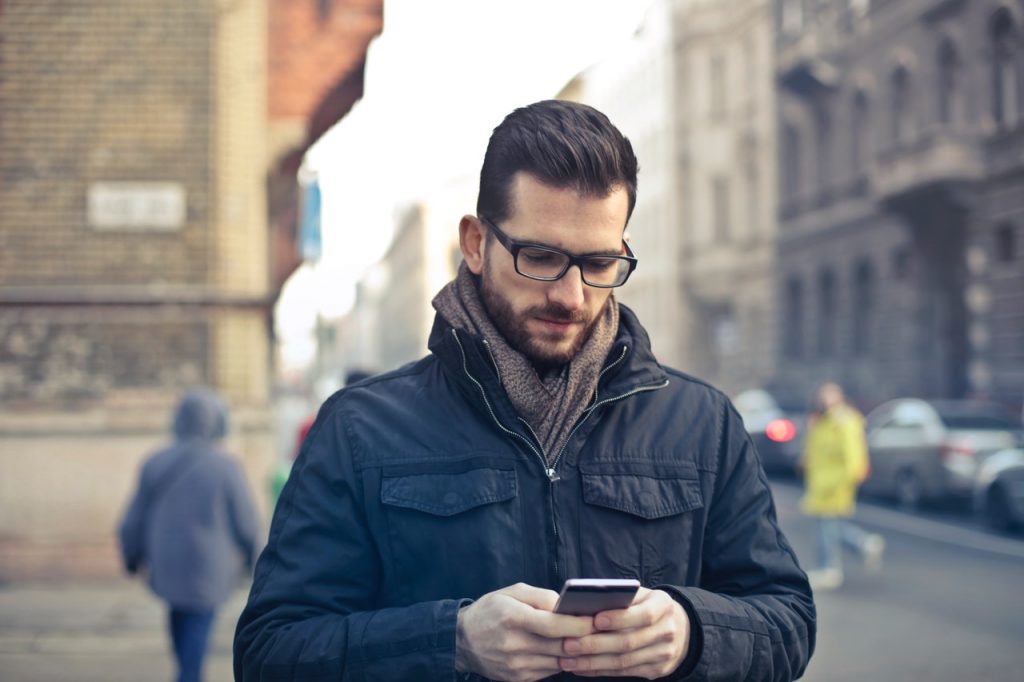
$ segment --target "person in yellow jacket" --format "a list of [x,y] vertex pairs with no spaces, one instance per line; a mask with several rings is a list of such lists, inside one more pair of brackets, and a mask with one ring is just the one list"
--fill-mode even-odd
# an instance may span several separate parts
[[819,387],[816,398],[816,414],[812,417],[805,441],[801,461],[805,482],[805,494],[801,503],[804,513],[817,519],[818,545],[818,568],[807,573],[814,589],[835,589],[843,583],[842,547],[847,546],[859,554],[869,569],[878,570],[884,548],[884,540],[880,535],[869,533],[850,521],[854,513],[857,488],[867,477],[870,467],[865,437],[863,415],[847,403],[840,385],[830,382]]

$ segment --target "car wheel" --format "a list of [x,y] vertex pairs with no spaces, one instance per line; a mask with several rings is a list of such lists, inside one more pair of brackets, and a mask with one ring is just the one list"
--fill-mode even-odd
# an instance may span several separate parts
[[900,507],[909,510],[916,510],[920,508],[923,500],[923,488],[920,476],[912,469],[902,469],[897,474],[895,480],[895,493],[897,502]]
[[990,488],[985,498],[984,515],[986,523],[994,530],[1005,531],[1011,527],[1012,518],[1009,498],[1004,487],[998,484],[994,484]]

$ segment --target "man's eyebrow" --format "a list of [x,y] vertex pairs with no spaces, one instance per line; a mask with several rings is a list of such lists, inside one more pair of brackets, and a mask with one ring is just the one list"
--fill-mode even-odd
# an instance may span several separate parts
[[527,240],[517,240],[513,239],[513,241],[518,243],[523,246],[535,246],[560,252],[576,257],[588,257],[593,256],[597,257],[610,256],[621,256],[626,255],[625,249],[621,247],[618,249],[606,249],[581,253],[573,253],[563,248],[537,241]]

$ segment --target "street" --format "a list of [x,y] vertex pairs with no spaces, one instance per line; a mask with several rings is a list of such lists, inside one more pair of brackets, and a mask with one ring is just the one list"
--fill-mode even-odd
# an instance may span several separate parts
[[[815,682],[844,682],[848,680],[997,681],[1018,679],[1024,659],[1024,597],[1019,585],[1024,577],[1024,538],[992,535],[965,518],[910,515],[881,505],[861,503],[857,519],[868,529],[884,534],[888,545],[882,572],[868,576],[853,558],[847,561],[847,581],[839,591],[817,594],[819,624],[817,649],[805,679]],[[8,586],[0,589],[0,679],[10,682],[170,680],[173,674],[164,634],[164,611],[139,582],[127,582],[98,586]],[[813,558],[813,523],[798,512],[799,487],[792,481],[773,481],[780,522],[806,569]],[[206,670],[208,681],[231,680],[231,641],[234,623],[246,594],[241,589],[219,616]]]
[[[988,681],[1019,679],[1024,657],[1024,592],[1020,589],[1024,573],[1024,543],[1020,538],[996,536],[964,519],[935,519],[906,513],[877,504],[860,502],[856,519],[867,529],[883,534],[888,544],[881,573],[866,575],[855,557],[846,556],[846,583],[837,591],[817,594],[818,646],[804,679],[816,682],[840,682],[857,680]],[[773,482],[779,518],[805,569],[814,567],[814,523],[800,514],[798,507],[800,489],[794,482]]]

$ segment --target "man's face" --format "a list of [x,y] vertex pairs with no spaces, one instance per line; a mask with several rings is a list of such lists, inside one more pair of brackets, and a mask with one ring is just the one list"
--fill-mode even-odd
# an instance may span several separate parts
[[[493,237],[487,240],[481,271],[481,294],[489,315],[497,328],[513,347],[542,369],[562,365],[570,361],[586,342],[610,295],[612,289],[592,287],[583,283],[578,266],[572,266],[560,280],[549,282],[532,280],[516,273],[512,255]],[[532,242],[558,248],[575,255],[620,252],[628,210],[628,195],[624,188],[617,189],[604,198],[582,197],[573,189],[556,189],[541,183],[528,174],[520,173],[514,178],[511,188],[511,215],[498,226],[513,240]]]

